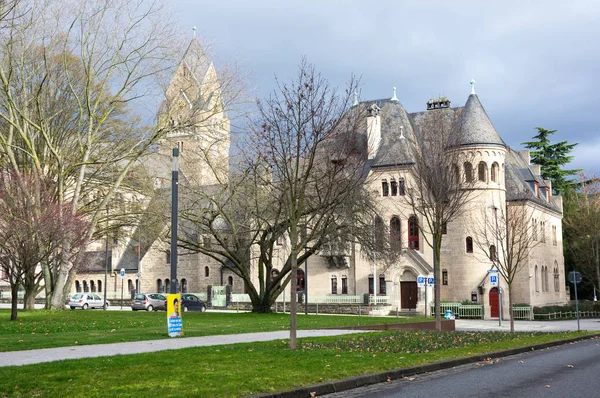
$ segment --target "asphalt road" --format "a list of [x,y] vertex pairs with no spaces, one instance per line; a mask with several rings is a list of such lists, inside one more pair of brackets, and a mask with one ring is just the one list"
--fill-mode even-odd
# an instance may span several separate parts
[[380,398],[403,397],[427,398],[438,397],[525,397],[529,398],[570,397],[600,397],[600,340],[593,339],[490,361],[476,363],[445,370],[380,384],[373,385],[333,394],[323,395],[329,398],[342,397],[375,397]]

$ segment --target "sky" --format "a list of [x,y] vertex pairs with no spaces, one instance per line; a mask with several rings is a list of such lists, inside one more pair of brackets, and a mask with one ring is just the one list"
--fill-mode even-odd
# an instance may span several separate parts
[[471,89],[469,81],[474,78],[476,91],[498,133],[511,148],[522,149],[521,142],[530,140],[536,133],[535,126],[559,131],[552,136],[553,142],[566,141],[579,144],[572,153],[575,157],[569,168],[582,168],[587,173],[600,173],[600,98],[600,1],[584,0],[558,1],[554,0],[534,1],[406,1],[388,0],[368,1],[340,0],[172,0],[175,15],[183,33],[196,25],[199,38],[212,46],[210,51],[215,63],[237,62],[248,75],[248,83],[257,97],[265,97],[275,89],[275,77],[287,81],[294,75],[303,56],[334,85],[342,87],[353,73],[361,78],[360,100],[391,98],[396,86],[398,98],[408,112],[425,111],[428,99],[446,96],[452,101],[452,106],[464,106]]

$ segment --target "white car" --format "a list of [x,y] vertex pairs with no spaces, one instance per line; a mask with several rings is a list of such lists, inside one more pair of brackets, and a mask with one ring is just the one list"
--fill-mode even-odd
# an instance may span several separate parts
[[93,293],[77,293],[70,298],[67,305],[73,310],[76,308],[80,308],[84,310],[88,309],[97,308],[108,308],[109,304],[108,300],[104,303],[102,298],[98,295]]

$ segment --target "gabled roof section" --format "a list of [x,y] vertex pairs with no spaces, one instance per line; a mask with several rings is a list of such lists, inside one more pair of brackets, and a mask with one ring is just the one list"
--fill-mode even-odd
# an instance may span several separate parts
[[452,147],[461,146],[488,145],[506,147],[506,145],[497,132],[490,120],[486,112],[476,94],[471,94],[468,99],[462,111],[456,127],[453,131],[449,139],[449,145]]
[[203,81],[212,63],[203,48],[198,39],[194,37],[191,41],[182,59],[181,63],[185,65],[199,85]]
[[417,141],[413,129],[411,121],[407,113],[399,101],[395,101],[388,99],[383,100],[372,101],[360,103],[366,107],[376,104],[380,108],[381,126],[381,144],[375,158],[372,163],[371,167],[379,167],[409,165],[414,163],[414,148]]
[[529,201],[561,214],[561,206],[557,197],[551,196],[549,202],[543,197],[536,196],[535,189],[533,184],[538,183],[539,187],[545,187],[546,184],[540,176],[534,174],[525,158],[521,153],[514,151],[507,151],[505,162],[505,173],[506,195],[507,201]]

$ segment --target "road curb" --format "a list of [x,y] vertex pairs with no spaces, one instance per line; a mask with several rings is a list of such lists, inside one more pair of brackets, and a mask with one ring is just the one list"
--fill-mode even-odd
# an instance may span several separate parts
[[253,397],[264,398],[305,398],[313,396],[318,397],[327,394],[344,391],[373,384],[386,382],[406,377],[455,367],[476,362],[485,361],[489,359],[505,357],[527,352],[558,346],[589,339],[600,338],[600,333],[578,337],[516,348],[500,351],[491,352],[468,357],[447,360],[405,368],[396,369],[380,373],[357,376],[341,380],[301,387],[296,389],[282,392],[253,395]]

